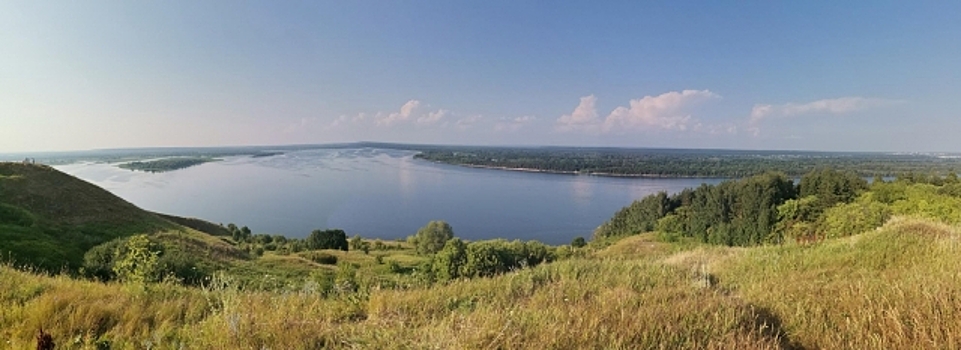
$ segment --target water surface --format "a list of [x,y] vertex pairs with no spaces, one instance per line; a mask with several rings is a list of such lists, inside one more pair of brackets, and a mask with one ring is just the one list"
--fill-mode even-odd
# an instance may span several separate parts
[[265,158],[235,157],[166,173],[145,173],[121,169],[112,164],[85,163],[56,166],[61,170],[98,185],[144,209],[181,216],[200,218],[217,223],[247,225],[256,233],[277,233],[292,237],[305,237],[313,229],[340,228],[352,235],[390,239],[407,237],[431,220],[445,220],[452,225],[457,236],[472,240],[493,238],[534,239],[553,244],[569,243],[576,236],[589,237],[593,229],[634,200],[659,191],[675,192],[707,182],[718,183],[719,179],[672,179],[620,178],[516,172],[445,165],[412,159],[414,152],[363,148],[359,149],[327,149],[300,151]]

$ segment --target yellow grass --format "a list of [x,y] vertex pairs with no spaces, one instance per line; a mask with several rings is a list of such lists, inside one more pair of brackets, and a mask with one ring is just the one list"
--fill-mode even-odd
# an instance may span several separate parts
[[[238,290],[230,279],[218,280],[206,288],[186,288],[169,285],[138,286],[95,283],[28,273],[0,266],[0,330],[0,339],[10,339],[2,348],[30,348],[37,329],[44,326],[64,348],[95,349],[98,343],[117,349],[139,348],[184,349],[236,348],[241,349],[399,348],[430,349],[560,349],[579,348],[641,349],[711,348],[724,349],[819,348],[957,348],[961,342],[961,237],[954,227],[902,218],[873,233],[806,246],[794,245],[750,248],[690,247],[682,249],[641,236],[624,240],[588,256],[552,263],[488,279],[460,280],[446,284],[406,289],[374,288],[322,297],[305,282],[302,288],[273,292]],[[282,265],[303,264],[303,269],[319,268],[296,256],[268,256],[263,259]],[[369,256],[342,255],[342,259],[372,266],[373,250]]]

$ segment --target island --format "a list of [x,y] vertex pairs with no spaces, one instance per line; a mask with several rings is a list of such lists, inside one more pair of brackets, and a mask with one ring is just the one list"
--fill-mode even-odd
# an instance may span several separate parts
[[141,171],[155,173],[171,171],[182,169],[214,161],[219,161],[222,159],[210,157],[176,157],[172,158],[168,158],[145,161],[135,161],[117,165],[121,168],[136,171]]

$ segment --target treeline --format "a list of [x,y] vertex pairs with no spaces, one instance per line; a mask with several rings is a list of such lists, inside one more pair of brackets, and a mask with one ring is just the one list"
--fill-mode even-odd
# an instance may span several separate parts
[[770,172],[739,180],[729,180],[716,185],[702,185],[695,189],[687,189],[671,196],[663,192],[648,196],[619,211],[614,217],[600,226],[594,233],[595,237],[605,237],[634,234],[656,230],[669,237],[690,237],[703,242],[733,246],[746,246],[769,242],[781,242],[783,238],[775,228],[780,220],[778,208],[789,201],[811,197],[812,217],[839,202],[849,202],[867,188],[867,182],[855,174],[824,169],[811,172],[803,177],[797,187],[785,174]]
[[700,242],[733,246],[746,246],[768,243],[777,244],[789,241],[809,241],[857,234],[880,226],[894,215],[911,215],[961,224],[961,182],[953,172],[945,177],[911,173],[905,174],[890,182],[878,177],[871,184],[853,172],[820,169],[804,175],[796,185],[782,173],[768,173],[740,180],[729,180],[716,185],[705,185],[670,195],[663,192],[648,196],[622,209],[594,231],[594,239],[629,235],[654,231],[664,240],[693,239]]
[[149,172],[164,172],[177,170],[186,168],[217,160],[216,158],[204,157],[177,157],[146,161],[137,161],[120,164],[119,167],[124,169]]
[[447,149],[423,149],[415,158],[450,164],[489,167],[533,169],[549,172],[625,176],[676,177],[722,177],[737,178],[756,175],[769,171],[780,172],[792,177],[797,177],[820,168],[830,168],[867,177],[877,176],[890,177],[910,172],[927,172],[942,175],[961,169],[961,159],[919,155],[884,154],[876,153],[847,153],[699,150],[536,148],[453,148]]

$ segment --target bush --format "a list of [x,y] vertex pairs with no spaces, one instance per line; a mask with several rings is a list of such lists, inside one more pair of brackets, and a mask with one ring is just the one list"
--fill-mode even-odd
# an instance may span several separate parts
[[455,279],[462,276],[462,272],[467,261],[467,245],[459,239],[455,238],[446,242],[444,248],[435,256],[432,267],[434,274],[438,280],[446,280]]
[[575,248],[581,248],[587,245],[587,243],[584,237],[582,237],[578,236],[573,239],[570,245]]
[[862,233],[874,229],[883,225],[891,215],[891,209],[886,205],[876,202],[853,202],[855,203],[843,204],[834,207],[826,211],[819,222],[818,226],[821,234],[828,238],[832,238],[848,236]]
[[307,248],[312,250],[329,249],[348,251],[348,242],[346,234],[343,230],[337,229],[329,229],[327,230],[314,230],[307,239]]
[[330,265],[335,265],[339,262],[337,256],[325,253],[314,253],[309,256],[310,260],[314,262],[319,264]]

